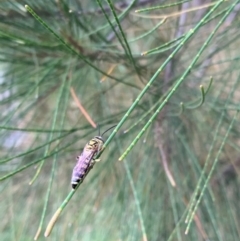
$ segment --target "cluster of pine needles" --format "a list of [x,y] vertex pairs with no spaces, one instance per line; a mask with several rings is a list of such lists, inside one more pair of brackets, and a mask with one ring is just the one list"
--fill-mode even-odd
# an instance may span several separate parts
[[[12,0],[0,2],[0,42],[2,46],[0,56],[0,108],[1,112],[0,131],[1,149],[0,154],[1,226],[1,240],[42,240],[51,234],[51,240],[95,240],[144,241],[165,240],[234,241],[240,239],[239,179],[240,169],[240,145],[239,113],[240,109],[239,34],[240,23],[239,19],[240,1],[171,0],[89,1],[23,1]],[[75,190],[71,190],[71,174],[76,162],[76,156],[80,155],[86,143],[95,136],[115,125],[113,129],[105,134],[103,150],[96,157],[98,161]]]

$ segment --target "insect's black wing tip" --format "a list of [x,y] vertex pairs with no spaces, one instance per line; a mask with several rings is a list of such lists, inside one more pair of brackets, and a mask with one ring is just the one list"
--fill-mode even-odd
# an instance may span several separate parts
[[77,186],[77,184],[72,184],[72,189],[75,190]]

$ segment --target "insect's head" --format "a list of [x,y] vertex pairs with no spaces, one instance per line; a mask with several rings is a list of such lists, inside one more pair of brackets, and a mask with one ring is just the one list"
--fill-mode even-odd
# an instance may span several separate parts
[[104,138],[103,140],[102,136],[95,136],[94,138],[99,140],[103,142],[104,144]]

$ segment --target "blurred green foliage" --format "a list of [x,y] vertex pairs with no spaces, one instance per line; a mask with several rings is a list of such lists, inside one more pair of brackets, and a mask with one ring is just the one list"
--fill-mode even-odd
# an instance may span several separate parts
[[[75,158],[79,155],[88,141],[99,133],[97,128],[93,128],[80,109],[70,90],[74,92],[91,119],[100,126],[101,132],[118,123],[116,135],[109,133],[108,144],[101,157],[67,205],[53,229],[49,240],[96,240],[143,241],[166,240],[195,240],[234,241],[240,239],[239,180],[240,165],[239,144],[239,56],[240,1],[156,1],[152,0],[114,1],[43,0],[26,2],[10,0],[0,2],[0,112],[0,139],[2,144],[0,148],[0,217],[2,221],[0,226],[1,240],[33,240],[37,230],[41,229],[39,240],[45,239],[43,233],[50,219],[72,189],[70,183],[72,170],[76,162]],[[125,159],[119,163],[119,158],[128,147],[132,147]],[[39,17],[35,17],[26,10],[25,4],[29,5]]]

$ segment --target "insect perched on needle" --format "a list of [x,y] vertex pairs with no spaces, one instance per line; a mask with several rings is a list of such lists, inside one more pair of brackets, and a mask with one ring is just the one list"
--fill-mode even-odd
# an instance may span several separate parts
[[78,183],[83,180],[88,172],[93,166],[95,164],[96,158],[96,157],[102,149],[104,142],[103,138],[102,137],[105,133],[116,126],[117,125],[115,125],[105,131],[101,136],[100,133],[100,129],[99,132],[99,136],[96,136],[88,142],[85,146],[81,155],[77,157],[77,162],[74,168],[72,173],[71,184],[73,189],[77,188]]

